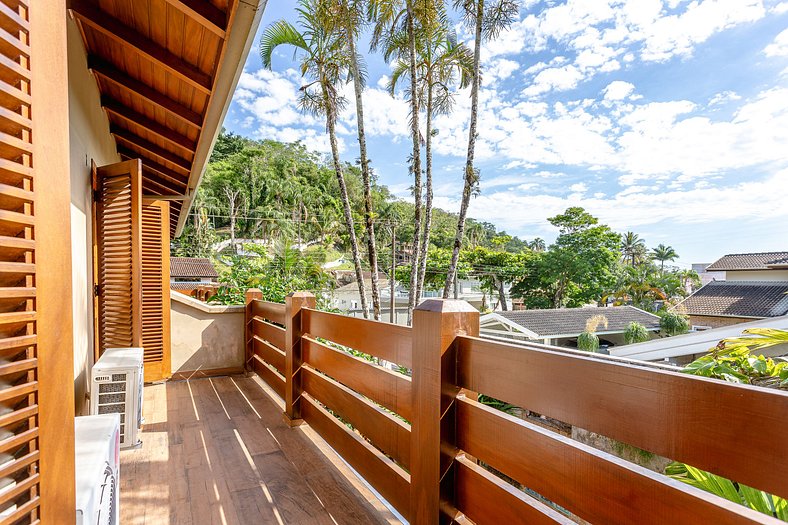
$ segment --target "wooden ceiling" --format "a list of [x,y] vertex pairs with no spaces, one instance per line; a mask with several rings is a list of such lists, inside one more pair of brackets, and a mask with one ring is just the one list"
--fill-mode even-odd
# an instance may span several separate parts
[[88,66],[95,76],[101,95],[101,104],[109,118],[110,130],[116,142],[118,152],[123,159],[141,158],[143,168],[143,194],[172,198],[170,222],[173,235],[184,204],[176,198],[186,194],[190,178],[199,178],[202,166],[195,166],[195,157],[216,82],[218,67],[224,55],[227,39],[239,0],[68,0],[69,9],[79,28],[88,57]]

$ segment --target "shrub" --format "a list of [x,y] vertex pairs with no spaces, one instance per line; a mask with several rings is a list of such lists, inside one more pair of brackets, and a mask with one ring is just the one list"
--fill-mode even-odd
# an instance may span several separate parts
[[663,333],[669,336],[673,336],[683,334],[688,332],[690,327],[688,316],[674,311],[663,313],[660,322],[660,327]]
[[597,335],[593,332],[585,331],[578,335],[577,341],[577,345],[579,350],[587,351],[592,352],[597,352],[599,348],[599,339]]
[[635,321],[629,323],[624,332],[624,337],[626,344],[630,344],[644,342],[650,339],[649,333],[645,326]]

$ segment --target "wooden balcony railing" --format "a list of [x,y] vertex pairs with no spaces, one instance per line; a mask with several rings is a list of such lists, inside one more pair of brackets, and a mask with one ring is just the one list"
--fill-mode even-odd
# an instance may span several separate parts
[[[410,523],[574,523],[559,508],[592,523],[685,524],[783,523],[776,519],[667,477],[478,402],[480,393],[783,497],[788,497],[788,393],[717,381],[575,352],[556,351],[544,346],[511,345],[479,339],[479,313],[463,301],[428,299],[415,310],[412,328],[316,311],[314,297],[306,293],[291,294],[284,305],[264,302],[257,291],[247,293],[248,365],[285,400],[285,418],[293,425],[308,423]],[[348,352],[343,347],[412,370],[410,377]],[[529,489],[528,493],[511,484],[511,480]]]

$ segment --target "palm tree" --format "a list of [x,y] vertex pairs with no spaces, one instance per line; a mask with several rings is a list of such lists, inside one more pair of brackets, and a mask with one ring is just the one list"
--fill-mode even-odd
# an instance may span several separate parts
[[324,0],[321,4],[324,8],[321,16],[329,27],[336,26],[343,38],[347,46],[346,51],[349,57],[355,97],[356,115],[362,178],[364,190],[364,219],[366,235],[368,258],[371,274],[371,287],[374,319],[380,320],[380,295],[378,283],[378,266],[374,224],[371,185],[371,176],[366,143],[362,94],[366,75],[363,58],[356,50],[357,39],[366,22],[365,2],[361,0]]
[[537,252],[544,252],[546,248],[546,244],[543,238],[538,237],[529,243],[530,249]]
[[[432,158],[432,141],[437,132],[433,127],[433,118],[437,115],[450,113],[454,102],[454,93],[451,88],[456,83],[461,88],[467,87],[473,73],[473,61],[471,51],[463,44],[457,42],[456,35],[449,27],[449,22],[441,6],[439,16],[434,19],[432,25],[419,27],[417,38],[418,57],[417,68],[419,76],[417,97],[421,109],[425,110],[426,137],[425,141],[426,195],[424,206],[424,221],[418,258],[418,278],[415,296],[420,297],[423,290],[431,229],[433,193]],[[400,79],[409,73],[409,63],[400,59],[395,65],[388,87],[392,96]]]
[[467,24],[473,26],[475,36],[473,62],[473,73],[471,91],[471,109],[463,192],[452,256],[442,296],[448,298],[457,268],[464,235],[465,223],[471,196],[478,186],[479,172],[474,166],[475,145],[477,130],[479,89],[481,81],[480,66],[480,59],[482,43],[496,38],[498,34],[512,23],[519,10],[517,2],[513,0],[493,0],[489,5],[485,5],[485,0],[455,0],[455,7],[461,11]]
[[664,273],[664,265],[666,261],[674,261],[678,256],[675,250],[670,246],[665,246],[664,244],[660,244],[652,251],[651,255],[654,260],[660,261],[660,271]]
[[303,75],[310,78],[309,82],[300,88],[300,105],[303,111],[319,116],[324,116],[329,137],[334,168],[340,191],[360,296],[361,307],[365,318],[369,316],[362,270],[351,207],[338,150],[335,127],[338,115],[347,102],[339,93],[337,88],[341,81],[349,72],[350,68],[341,33],[326,26],[318,13],[319,7],[318,0],[299,0],[298,18],[304,32],[299,31],[286,21],[278,21],[267,27],[261,38],[260,51],[264,67],[271,69],[273,52],[278,46],[289,45],[296,48],[296,52],[300,52],[300,69]]
[[629,231],[625,233],[622,239],[622,244],[621,248],[623,257],[626,261],[630,262],[633,267],[635,266],[638,255],[645,251],[645,241],[639,237],[639,235],[633,232]]

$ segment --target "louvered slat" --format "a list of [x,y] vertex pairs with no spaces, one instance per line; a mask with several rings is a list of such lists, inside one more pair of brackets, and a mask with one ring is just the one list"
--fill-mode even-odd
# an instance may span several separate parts
[[36,310],[35,224],[33,205],[35,198],[35,182],[33,173],[29,33],[27,9],[10,7],[7,3],[0,2],[0,21],[3,28],[0,34],[0,514],[6,523],[36,523],[39,519],[39,482],[38,360]]
[[157,381],[170,376],[170,314],[169,291],[169,203],[165,201],[145,200],[142,207],[142,321],[145,381]]
[[142,347],[141,310],[142,306],[140,257],[141,251],[141,165],[138,159],[96,168],[94,186],[96,190],[95,217],[95,237],[97,257],[96,282],[99,292],[97,300],[97,328],[99,356],[108,348],[121,347]]

